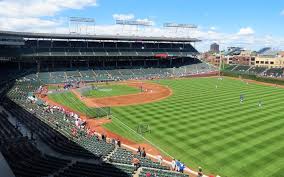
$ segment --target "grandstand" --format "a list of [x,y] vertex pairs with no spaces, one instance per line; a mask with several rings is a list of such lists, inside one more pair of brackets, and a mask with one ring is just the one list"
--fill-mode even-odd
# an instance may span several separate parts
[[[205,66],[195,57],[199,52],[190,44],[200,40],[189,38],[170,38],[148,37],[116,36],[101,36],[79,35],[49,34],[31,33],[0,31],[0,38],[10,41],[9,45],[1,45],[0,52],[1,62],[10,64],[19,70],[32,70],[36,75],[30,75],[25,77],[39,80],[45,83],[61,83],[69,81],[106,81],[134,79],[143,79],[153,77],[166,77],[173,76],[177,73],[181,75],[202,73],[212,69],[210,66]],[[192,64],[196,64],[193,72],[183,68],[187,66],[192,68]],[[17,38],[22,43],[13,42],[13,38]],[[171,69],[175,67],[175,72]]]
[[[1,139],[0,150],[10,167],[6,171],[7,175],[11,171],[16,176],[53,176],[57,177],[72,176],[76,177],[85,176],[91,176],[108,177],[113,176],[126,177],[135,175],[144,176],[146,172],[154,172],[162,176],[169,176],[184,177],[189,175],[170,171],[168,166],[165,166],[148,157],[140,157],[124,147],[117,147],[112,143],[101,140],[101,135],[97,134],[90,137],[86,131],[75,126],[75,119],[66,118],[62,111],[58,110],[47,112],[41,102],[32,103],[26,100],[30,94],[35,93],[42,85],[78,82],[101,82],[179,77],[211,73],[216,71],[215,68],[197,59],[198,52],[191,44],[200,40],[191,38],[170,38],[126,36],[102,36],[53,34],[0,31],[0,40],[5,42],[0,42],[0,61],[1,65],[0,90],[1,105],[0,114]],[[133,155],[141,160],[141,168],[135,172],[132,163]],[[75,128],[78,134],[74,137],[72,132]]]

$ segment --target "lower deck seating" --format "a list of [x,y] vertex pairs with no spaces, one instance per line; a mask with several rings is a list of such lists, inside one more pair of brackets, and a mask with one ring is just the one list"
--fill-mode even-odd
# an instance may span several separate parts
[[189,175],[177,172],[167,170],[163,170],[148,168],[143,168],[139,175],[139,177],[145,177],[147,173],[149,173],[152,175],[150,176],[166,177],[189,177]]
[[134,167],[130,166],[120,165],[115,165],[106,163],[98,164],[100,165],[89,163],[81,162],[77,162],[67,169],[62,172],[57,176],[54,177],[133,177],[132,173],[134,172]]
[[10,141],[14,141],[12,140],[17,139],[20,137],[22,137],[22,133],[15,128],[8,120],[7,118],[7,114],[4,112],[2,113],[0,113],[0,146],[5,144],[6,143]]
[[38,177],[47,176],[52,174],[56,172],[60,169],[66,166],[70,161],[43,154],[30,143],[27,139],[24,138],[9,144],[7,144],[1,148],[2,153],[5,158],[16,176],[19,177]]
[[69,82],[80,81],[94,81],[96,82],[122,80],[137,79],[159,78],[163,78],[171,76],[179,77],[188,74],[196,74],[215,71],[217,70],[215,68],[205,63],[199,62],[194,62],[179,66],[179,65],[173,68],[166,66],[161,65],[160,67],[153,65],[136,67],[124,67],[120,68],[112,67],[87,68],[70,69],[62,68],[61,71],[45,72],[35,74],[37,75],[31,74],[25,77],[33,80],[37,80],[49,84],[53,84]]
[[157,162],[153,162],[152,160],[148,158],[144,158],[137,155],[127,150],[122,148],[118,148],[111,157],[110,160],[112,162],[127,164],[132,164],[132,160],[134,156],[135,157],[139,159],[142,167],[148,167],[162,169],[168,169],[168,167],[164,166],[162,166],[158,163]]
[[6,109],[10,111],[11,114],[24,124],[31,130],[36,134],[47,144],[53,149],[58,152],[64,154],[72,156],[80,157],[85,158],[97,159],[98,157],[93,154],[80,146],[76,143],[70,140],[55,130],[50,128],[49,126],[40,120],[34,115],[33,115],[22,108],[12,101],[8,99],[5,100],[6,104],[4,105]]

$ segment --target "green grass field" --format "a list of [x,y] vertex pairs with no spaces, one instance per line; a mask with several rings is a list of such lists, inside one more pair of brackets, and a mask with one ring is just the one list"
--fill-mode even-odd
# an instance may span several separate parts
[[138,88],[132,87],[125,85],[101,85],[96,87],[98,87],[98,90],[90,90],[82,93],[83,96],[88,97],[98,97],[96,98],[106,97],[122,95],[132,94],[139,93],[140,91]]
[[[203,167],[207,173],[211,173],[218,174],[222,176],[239,177],[277,177],[284,176],[284,114],[283,110],[284,106],[284,89],[253,84],[247,84],[241,81],[233,80],[226,78],[223,81],[216,78],[196,78],[198,79],[178,80],[161,80],[160,84],[167,85],[172,89],[174,94],[169,98],[154,103],[132,106],[111,108],[114,118],[113,123],[105,125],[105,127],[117,133],[140,142],[141,139],[122,125],[120,120],[130,127],[135,130],[137,126],[140,122],[145,122],[149,124],[151,128],[151,134],[144,134],[146,138],[167,152],[172,156],[183,161],[190,167],[195,169],[199,166]],[[240,94],[245,94],[245,100],[241,105],[240,100]],[[258,107],[259,100],[262,100],[262,107]]]
[[49,93],[48,98],[64,106],[71,108],[71,109],[82,113],[87,115],[91,117],[95,117],[96,115],[96,109],[94,108],[90,108],[88,107],[82,102],[78,99],[77,98],[73,93],[69,92],[65,92],[61,93],[56,93],[50,94]]
[[59,87],[56,85],[48,85],[48,90],[55,90],[59,88],[62,88],[62,86],[59,86]]
[[[163,80],[159,81],[160,84],[167,85],[173,90],[173,95],[166,99],[157,102],[141,105],[112,108],[113,122],[104,126],[114,132],[137,141],[142,141],[142,138],[138,136],[123,125],[120,121],[124,122],[128,126],[135,130],[138,124],[142,122],[150,124],[151,134],[149,133],[143,136],[161,148],[172,156],[185,162],[188,167],[195,169],[200,165],[205,170],[206,174],[218,174],[222,176],[235,177],[279,177],[284,176],[284,143],[283,139],[284,135],[284,89],[253,84],[247,84],[241,81],[229,79],[219,80],[216,78],[194,78],[196,79],[172,80]],[[71,93],[67,93],[59,97],[55,98],[50,94],[50,98],[65,105],[72,107],[76,110],[84,112],[86,106],[79,101]],[[245,100],[241,105],[240,100],[241,93],[245,96]],[[262,107],[257,106],[260,99],[262,102]]]

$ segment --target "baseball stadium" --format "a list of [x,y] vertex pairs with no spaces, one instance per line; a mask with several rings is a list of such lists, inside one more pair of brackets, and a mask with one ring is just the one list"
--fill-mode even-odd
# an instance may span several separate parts
[[221,69],[203,61],[194,45],[200,39],[185,37],[148,37],[113,35],[88,35],[0,31],[0,84],[0,108],[1,166],[6,169],[2,176],[30,177],[43,176],[66,177],[142,177],[146,176],[175,177],[219,176],[226,177],[279,177],[284,175],[283,110],[284,91],[281,80],[271,79],[269,83],[248,78],[237,73],[233,74]]

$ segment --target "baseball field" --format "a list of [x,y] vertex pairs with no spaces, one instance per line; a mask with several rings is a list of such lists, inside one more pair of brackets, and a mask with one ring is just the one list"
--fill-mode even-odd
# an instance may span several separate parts
[[[284,143],[283,139],[284,135],[284,89],[271,86],[267,86],[226,78],[222,80],[215,78],[196,78],[192,79],[168,80],[161,80],[157,83],[168,87],[172,90],[172,95],[167,98],[156,102],[138,105],[115,107],[111,109],[113,117],[112,123],[104,125],[107,129],[136,141],[143,141],[142,138],[130,131],[125,125],[135,130],[140,123],[148,124],[152,133],[145,133],[143,136],[154,144],[162,149],[170,155],[186,163],[188,167],[196,169],[199,166],[203,167],[206,173],[212,173],[232,177],[279,177],[284,176]],[[60,101],[59,94],[54,100]],[[239,101],[241,96],[244,102]],[[70,105],[76,102],[65,103]]]
[[64,106],[68,107],[73,110],[79,112],[83,114],[85,114],[91,117],[94,117],[96,114],[95,108],[90,108],[86,106],[83,102],[78,99],[77,99],[76,95],[75,95],[71,92],[65,92],[63,93],[56,93],[50,94],[49,93],[48,98]]
[[82,95],[86,97],[97,97],[95,98],[108,97],[113,96],[124,95],[138,93],[141,91],[139,89],[134,87],[130,87],[126,85],[95,85],[96,89],[90,90],[83,93]]

